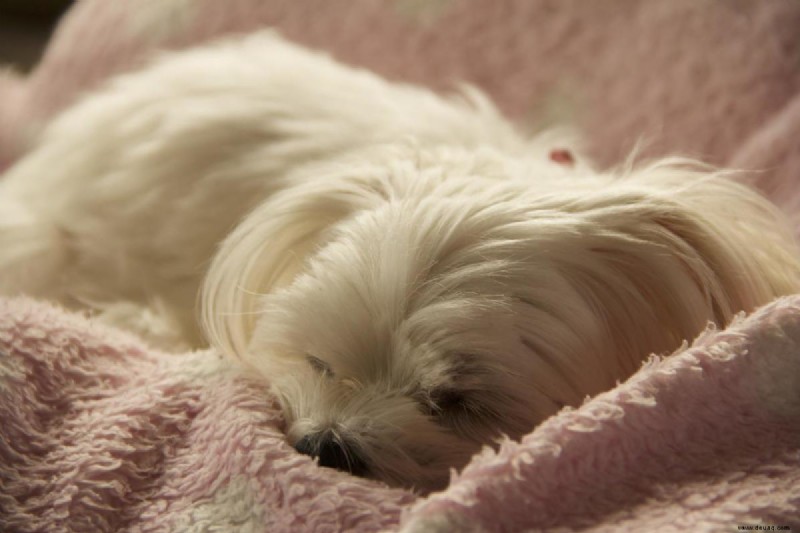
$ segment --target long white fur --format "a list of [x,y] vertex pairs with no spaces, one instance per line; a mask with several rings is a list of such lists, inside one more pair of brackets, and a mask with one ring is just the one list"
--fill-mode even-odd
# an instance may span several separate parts
[[[103,311],[105,318],[171,346],[212,344],[263,376],[283,405],[291,443],[311,433],[330,429],[365,459],[372,477],[427,489],[445,484],[450,467],[462,465],[476,449],[504,433],[517,437],[565,405],[573,405],[629,376],[650,353],[668,353],[712,322],[723,325],[736,314],[798,289],[800,255],[781,215],[765,199],[721,173],[679,158],[598,173],[580,158],[573,167],[546,158],[561,139],[553,134],[526,140],[473,88],[448,99],[344,66],[267,32],[165,57],[143,71],[120,78],[67,111],[50,126],[37,146],[0,180],[0,292],[30,294]],[[455,406],[443,407],[442,392],[459,395]]]

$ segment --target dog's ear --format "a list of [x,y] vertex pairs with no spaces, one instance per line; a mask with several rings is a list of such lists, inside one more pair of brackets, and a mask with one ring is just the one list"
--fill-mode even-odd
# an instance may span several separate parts
[[[710,167],[679,158],[667,158],[637,169],[629,178],[635,182],[652,188],[654,198],[660,198],[662,206],[672,205],[673,209],[662,209],[653,221],[689,246],[699,258],[712,269],[732,310],[750,310],[778,296],[794,293],[800,285],[800,249],[784,214],[758,192],[741,183],[741,176],[738,172],[716,170]],[[732,318],[732,314],[721,309],[721,319],[727,321]]]
[[665,160],[595,184],[575,182],[571,191],[536,198],[525,222],[508,226],[520,236],[507,232],[499,242],[528,265],[529,276],[514,288],[521,319],[518,326],[525,347],[547,363],[535,372],[554,374],[548,385],[567,375],[561,389],[574,382],[576,391],[594,394],[636,371],[647,353],[667,353],[684,340],[693,340],[711,320],[721,327],[728,325],[738,311],[751,311],[779,296],[795,293],[800,285],[800,253],[779,211],[756,193],[731,179],[731,175],[679,160]]
[[246,350],[259,313],[258,304],[259,297],[288,284],[303,270],[309,256],[319,244],[325,231],[339,222],[384,200],[388,194],[380,182],[376,183],[364,178],[352,178],[334,175],[325,175],[280,192],[252,211],[220,245],[207,273],[200,295],[200,309],[203,327],[209,343],[231,356],[241,357]]

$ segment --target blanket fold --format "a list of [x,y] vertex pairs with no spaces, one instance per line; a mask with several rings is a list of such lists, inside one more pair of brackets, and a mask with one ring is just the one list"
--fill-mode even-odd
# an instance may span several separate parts
[[404,532],[431,530],[431,524],[462,524],[467,530],[508,531],[563,528],[597,531],[640,531],[731,530],[741,524],[800,525],[800,297],[782,299],[722,331],[708,330],[690,348],[665,359],[654,358],[627,382],[572,411],[565,411],[543,424],[519,443],[505,441],[497,453],[488,451],[475,459],[452,483],[448,491],[421,502],[410,512]]

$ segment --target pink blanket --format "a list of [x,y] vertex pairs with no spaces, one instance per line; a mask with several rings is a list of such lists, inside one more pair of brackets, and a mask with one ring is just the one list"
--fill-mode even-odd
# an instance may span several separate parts
[[212,351],[169,355],[148,349],[136,339],[48,305],[27,300],[1,301],[0,312],[0,518],[4,531],[381,531],[514,531],[548,529],[606,531],[734,530],[738,525],[800,526],[800,297],[782,299],[723,331],[707,331],[691,348],[666,359],[652,361],[627,382],[576,409],[562,411],[519,442],[505,441],[497,452],[485,450],[442,492],[426,498],[317,466],[310,458],[298,454],[283,441],[280,415],[261,383],[250,381]]
[[[627,382],[576,409],[561,412],[521,440],[481,454],[441,493],[425,497],[321,468],[293,451],[283,440],[280,417],[263,384],[250,380],[211,351],[169,355],[148,349],[139,340],[40,302],[13,300],[0,302],[0,531],[519,531],[524,530],[675,531],[729,530],[756,524],[800,528],[800,296],[777,301],[720,332],[707,332],[688,349],[663,360],[653,360]],[[189,46],[220,35],[272,25],[299,42],[328,49],[344,60],[368,66],[384,74],[441,88],[463,78],[486,89],[507,113],[518,118],[572,122],[586,132],[589,149],[600,162],[614,161],[643,135],[650,156],[676,151],[719,163],[760,170],[751,179],[791,213],[800,213],[800,33],[800,5],[792,0],[762,0],[758,2],[675,0],[670,2],[547,0],[418,1],[414,0],[162,0],[82,0],[64,20],[39,68],[28,78],[0,73],[0,170],[25,152],[49,117],[111,74],[136,67],[155,50]]]

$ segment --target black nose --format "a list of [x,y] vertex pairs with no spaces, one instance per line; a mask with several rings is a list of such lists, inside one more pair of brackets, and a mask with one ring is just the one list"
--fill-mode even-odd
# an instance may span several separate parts
[[366,471],[366,464],[353,447],[329,431],[307,435],[298,440],[293,447],[298,451],[303,454],[318,458],[319,464],[324,467],[333,468],[356,475],[363,475]]

